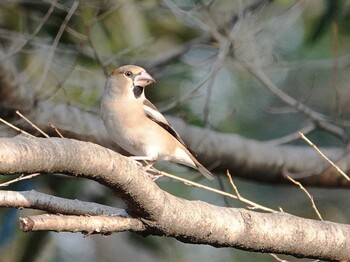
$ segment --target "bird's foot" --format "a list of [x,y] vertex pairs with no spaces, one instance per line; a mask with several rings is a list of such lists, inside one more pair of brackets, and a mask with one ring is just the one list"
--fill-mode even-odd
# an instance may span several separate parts
[[130,159],[134,160],[137,165],[139,168],[143,168],[143,164],[140,162],[139,161],[144,159],[140,159],[137,157],[133,156],[129,156]]
[[145,167],[144,165],[142,168],[142,170],[146,172],[152,167],[155,162],[156,161],[152,161],[148,163],[146,162],[147,163]]
[[152,161],[152,162],[147,163],[147,165],[142,167],[142,171],[146,173],[153,181],[155,181],[159,178],[163,176],[164,175],[156,175],[149,173],[148,172],[155,162],[156,161]]
[[163,176],[164,175],[155,175],[148,173],[146,174],[154,181],[155,181]]
[[[152,167],[152,166],[155,161],[155,160],[149,157],[145,156],[131,156],[128,158],[135,160],[139,168],[145,169],[146,172],[150,167]],[[138,161],[142,161],[146,162],[147,165],[145,166],[140,162]],[[150,163],[147,162],[149,161]]]
[[143,167],[144,167],[142,163],[136,160],[135,161],[135,162],[139,168],[143,169]]
[[[164,175],[154,175],[148,172],[153,165],[156,161],[153,159],[148,158],[150,157],[130,156],[129,158],[133,159],[141,170],[154,181],[155,181],[159,178],[163,176]],[[138,162],[138,160],[141,160],[146,162],[146,164],[144,167],[141,162]]]

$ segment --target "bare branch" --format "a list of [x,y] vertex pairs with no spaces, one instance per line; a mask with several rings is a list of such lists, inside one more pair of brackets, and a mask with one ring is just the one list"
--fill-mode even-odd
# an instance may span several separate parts
[[2,58],[2,62],[3,61],[9,58],[20,51],[21,51],[24,46],[35,38],[35,37],[39,32],[43,26],[47,21],[51,15],[54,10],[57,0],[53,0],[55,1],[52,1],[49,9],[39,24],[31,35],[25,39],[19,44],[16,44],[16,42],[13,44],[12,45],[10,49],[7,53],[5,57]]
[[25,180],[30,179],[31,179],[38,176],[43,175],[40,173],[36,173],[32,174],[22,175],[17,178],[9,180],[10,181],[0,183],[0,187],[10,186],[9,185]]
[[255,68],[254,66],[243,61],[241,61],[242,65],[258,80],[269,90],[280,99],[287,104],[295,108],[300,112],[304,114],[314,121],[317,125],[319,127],[335,135],[343,141],[345,142],[348,140],[348,136],[344,129],[344,128],[338,126],[331,123],[330,119],[315,111],[311,109],[311,108],[296,100],[292,97],[284,92],[275,85],[262,71]]
[[80,1],[76,0],[72,5],[63,22],[60,27],[58,32],[50,48],[50,51],[46,60],[43,71],[42,76],[39,81],[38,85],[38,89],[40,89],[43,85],[47,77],[47,75],[49,71],[56,48],[63,33],[69,21],[75,12],[78,6],[79,2]]
[[270,253],[271,256],[277,260],[275,261],[284,262],[289,262],[287,260],[281,259],[276,255],[272,253]]
[[86,27],[87,35],[87,40],[89,44],[92,49],[93,53],[95,59],[102,69],[105,76],[107,77],[108,75],[108,70],[106,66],[102,60],[102,59],[99,54],[96,47],[95,46],[92,37],[92,29],[94,25],[94,24],[89,23],[84,27]]
[[[216,193],[223,196],[238,200],[242,202],[250,205],[252,209],[262,210],[263,211],[275,213],[279,211],[277,211],[272,209],[261,205],[240,196],[240,195],[236,189],[237,189],[234,185],[231,177],[229,176],[231,180],[237,196],[234,195],[221,190],[216,189],[211,187],[200,184],[186,179],[181,178],[171,174],[161,171],[159,171],[153,168],[152,171],[154,171],[161,176],[165,176],[175,180],[183,182],[186,185],[192,186]],[[227,170],[227,174],[229,175],[229,173]]]
[[94,144],[90,143],[58,138],[32,138],[17,137],[12,139],[6,138],[0,138],[0,158],[2,162],[0,169],[0,173],[10,174],[24,172],[64,172],[71,175],[83,177],[95,180],[111,189],[124,200],[127,205],[129,214],[136,218],[141,218],[148,234],[160,235],[174,237],[180,241],[201,244],[207,244],[218,247],[233,247],[253,251],[290,254],[296,256],[311,257],[328,260],[350,260],[349,250],[350,226],[342,224],[305,219],[286,214],[259,213],[242,209],[224,208],[197,201],[189,201],[173,196],[162,190],[142,171],[134,161]]
[[14,125],[13,125],[5,120],[1,118],[0,117],[0,122],[2,122],[4,124],[17,131],[20,133],[24,134],[30,137],[34,137],[32,138],[36,137],[27,132],[19,128]]
[[230,28],[234,27],[239,20],[241,18],[245,15],[252,13],[255,11],[256,11],[273,2],[275,0],[258,0],[247,6],[240,12],[234,14],[231,19],[229,23],[228,22],[228,27]]
[[350,181],[350,178],[345,174],[343,170],[331,160],[311,141],[301,132],[299,130],[299,135],[311,146],[329,163],[344,177],[349,181]]
[[37,192],[33,190],[31,191],[20,191],[22,192],[0,190],[0,206],[4,207],[25,208],[42,210],[47,212],[59,214],[74,215],[104,215],[123,216],[127,216],[125,210],[95,203],[86,202],[78,200],[72,200],[53,196]]
[[85,234],[110,234],[116,232],[122,232],[127,231],[140,232],[145,231],[146,228],[140,220],[132,218],[103,216],[78,216],[56,215],[47,215],[41,215],[25,217],[20,218],[20,227],[25,232],[41,231],[70,232],[74,233],[78,232],[82,232]]
[[303,127],[296,131],[283,137],[276,138],[268,141],[266,142],[272,145],[277,145],[289,143],[296,140],[300,139],[300,135],[299,135],[298,131],[300,131],[305,134],[312,133],[310,132],[315,131],[316,127],[314,123],[313,122],[309,122],[311,123],[308,123]]
[[314,210],[316,214],[320,220],[324,220],[323,219],[320,213],[317,208],[313,198],[309,192],[305,189],[301,183],[295,180],[289,176],[287,176],[287,180],[288,179],[293,183],[298,186],[299,186],[300,189],[305,192],[305,193],[310,200],[312,205],[312,207]]
[[204,121],[208,127],[209,125],[209,119],[210,105],[209,107],[211,95],[216,74],[223,65],[223,64],[228,53],[230,51],[231,43],[228,39],[225,39],[221,41],[220,48],[219,52],[215,61],[213,64],[209,74],[211,77],[207,86],[207,89],[205,97],[205,101],[203,109],[203,115]]
[[49,123],[49,126],[54,129],[58,136],[62,138],[64,138],[64,137],[60,131],[59,132],[58,128],[56,128],[53,124]]
[[38,127],[31,121],[22,114],[17,110],[16,109],[16,114],[18,115],[28,123],[34,128],[41,133],[44,137],[49,138],[49,134],[48,136],[43,130]]

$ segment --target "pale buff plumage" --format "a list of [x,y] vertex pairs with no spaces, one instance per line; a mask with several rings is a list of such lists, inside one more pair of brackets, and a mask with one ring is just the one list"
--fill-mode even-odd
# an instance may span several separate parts
[[135,159],[152,161],[161,160],[176,162],[196,169],[209,179],[213,179],[213,175],[204,167],[199,163],[186,146],[184,142],[166,119],[149,100],[146,99],[144,92],[144,87],[156,81],[140,66],[127,65],[118,68],[111,73],[106,81],[104,94],[101,103],[101,107],[102,117],[106,128],[113,141],[125,150],[136,156]]

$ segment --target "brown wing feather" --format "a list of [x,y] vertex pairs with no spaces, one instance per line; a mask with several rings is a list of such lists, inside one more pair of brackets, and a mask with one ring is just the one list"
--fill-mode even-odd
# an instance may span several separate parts
[[196,155],[192,150],[188,148],[184,141],[183,141],[179,135],[171,125],[166,119],[159,111],[149,100],[145,99],[143,103],[145,107],[149,107],[148,108],[144,108],[145,113],[147,117],[156,123],[164,129],[170,134],[178,140],[192,155],[196,156]]

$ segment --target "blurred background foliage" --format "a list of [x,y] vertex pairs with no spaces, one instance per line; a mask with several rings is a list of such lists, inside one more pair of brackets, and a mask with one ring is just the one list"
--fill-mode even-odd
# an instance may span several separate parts
[[[74,1],[68,0],[8,1],[0,1],[0,56],[3,63],[11,62],[20,82],[35,89],[37,98],[75,105],[87,110],[99,113],[99,101],[102,94],[106,74],[114,68],[124,64],[138,64],[143,66],[157,79],[157,83],[147,89],[147,95],[164,113],[179,116],[190,123],[227,133],[235,133],[257,140],[270,140],[285,136],[305,126],[309,119],[283,103],[259,83],[245,70],[240,61],[246,61],[259,65],[279,88],[315,110],[337,119],[348,119],[350,108],[349,70],[350,58],[350,2],[338,0],[321,1],[317,0],[300,1],[284,0],[267,1],[217,0],[88,0]],[[19,214],[14,210],[2,210],[0,214],[1,222],[0,249],[1,261],[108,261],[276,261],[269,254],[256,254],[229,249],[216,249],[211,247],[188,245],[169,239],[153,237],[143,238],[133,234],[116,234],[108,237],[94,236],[83,237],[79,234],[32,233],[26,234],[19,232],[17,218]],[[236,182],[241,193],[248,198],[274,208],[281,207],[287,212],[306,217],[315,218],[308,199],[301,191],[293,186],[265,185],[240,180]],[[21,183],[8,189],[34,189],[64,197],[76,198],[118,206],[123,206],[110,193],[96,183],[63,177],[41,177],[32,182]],[[349,222],[349,194],[344,190],[330,190],[314,188],[310,190],[325,219],[344,223]],[[168,180],[160,180],[159,185],[167,191],[188,199],[201,199],[217,205],[243,206],[215,195]],[[346,146],[337,138],[325,132],[314,132],[309,136],[318,146]],[[233,47],[225,53],[221,39],[230,39]],[[264,3],[250,12],[244,12],[252,3]],[[228,191],[232,191],[225,181],[222,186]],[[300,141],[290,141],[291,144],[305,144]],[[181,172],[182,167],[173,167],[176,172]],[[297,261],[291,257],[284,257],[289,261]],[[223,52],[224,58],[218,58]],[[20,215],[28,214],[27,210]]]

